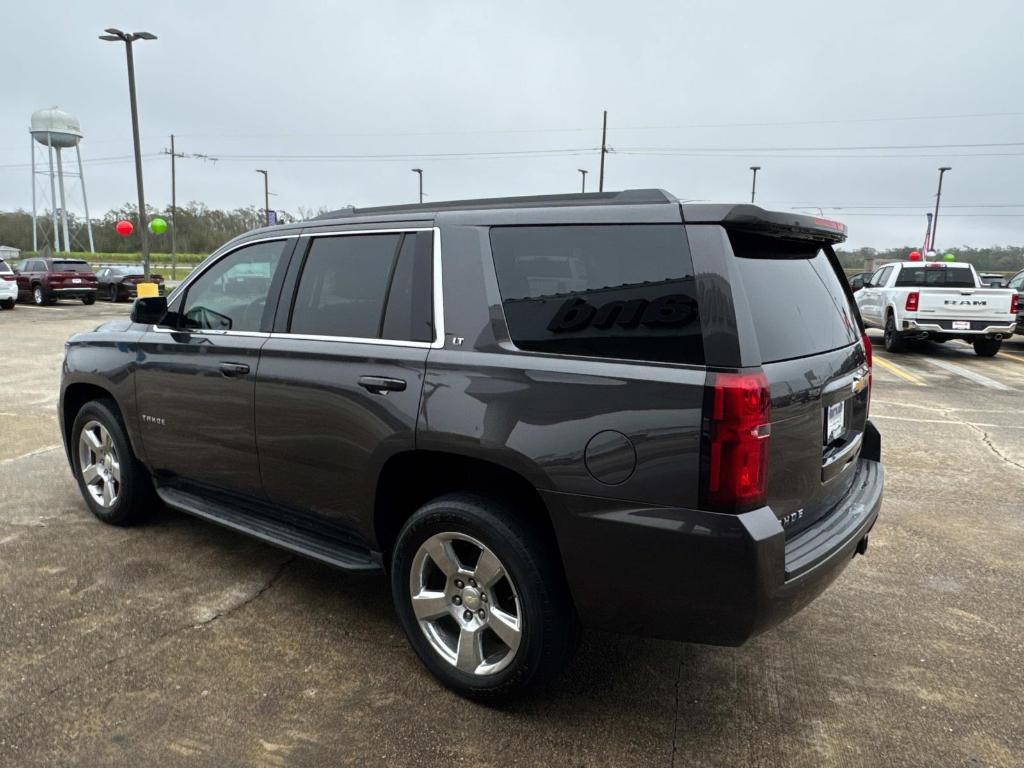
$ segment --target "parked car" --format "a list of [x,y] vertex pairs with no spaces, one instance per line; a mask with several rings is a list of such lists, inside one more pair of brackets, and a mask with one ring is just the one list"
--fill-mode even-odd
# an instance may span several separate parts
[[867,325],[884,329],[886,349],[891,352],[904,352],[908,340],[931,340],[943,342],[952,339],[961,339],[970,342],[979,356],[994,356],[1000,348],[1002,340],[1012,335],[1017,318],[1018,306],[1018,292],[1008,289],[982,287],[974,268],[969,263],[907,261],[888,264],[879,268],[856,296],[856,301],[864,321]]
[[14,271],[7,263],[4,259],[0,258],[0,309],[14,309],[18,295],[18,288]]
[[[98,285],[97,289],[99,297],[115,302],[136,298],[138,283],[144,282],[144,267],[140,265],[110,265],[100,267],[96,272]],[[159,295],[165,295],[165,287],[163,277],[158,274],[151,273],[149,281],[157,284]]]
[[24,301],[30,301],[40,306],[54,303],[60,299],[80,299],[86,306],[95,303],[97,280],[89,264],[84,260],[65,258],[32,258],[21,261],[16,270],[19,298]]
[[713,644],[738,645],[807,605],[865,548],[882,503],[880,436],[869,420],[871,350],[832,245],[846,238],[843,224],[745,205],[686,204],[659,190],[475,201],[347,211],[242,235],[215,252],[167,297],[140,298],[128,318],[74,336],[67,342],[58,415],[67,455],[87,507],[101,520],[118,526],[138,521],[151,509],[153,500],[350,572],[389,574],[393,602],[412,648],[436,678],[463,695],[496,701],[545,683],[564,665],[579,626]]
[[1007,281],[1007,287],[1018,292],[1017,315],[1015,329],[1016,334],[1024,335],[1024,301],[1021,300],[1024,298],[1024,269],[1016,274]]
[[855,293],[864,287],[865,281],[869,278],[872,273],[870,272],[861,272],[849,277],[849,283],[851,290]]

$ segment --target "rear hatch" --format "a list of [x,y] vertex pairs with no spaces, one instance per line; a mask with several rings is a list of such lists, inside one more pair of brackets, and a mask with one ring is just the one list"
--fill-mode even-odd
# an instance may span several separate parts
[[736,267],[742,282],[770,395],[770,431],[767,467],[767,502],[782,523],[789,538],[827,514],[848,490],[853,482],[868,413],[870,377],[860,324],[837,260],[828,244],[811,240],[797,240],[733,231],[730,236]]
[[73,289],[78,288],[97,288],[97,279],[88,262],[82,260],[60,259],[52,259],[51,264],[51,270],[49,275],[50,289],[61,288]]
[[896,288],[918,288],[917,319],[927,323],[930,317],[939,320],[963,321],[969,324],[957,330],[972,330],[971,321],[1012,322],[1011,311],[1012,290],[997,288],[976,288],[973,273],[968,264],[949,264],[938,262],[930,262],[917,266],[902,266],[895,283]]

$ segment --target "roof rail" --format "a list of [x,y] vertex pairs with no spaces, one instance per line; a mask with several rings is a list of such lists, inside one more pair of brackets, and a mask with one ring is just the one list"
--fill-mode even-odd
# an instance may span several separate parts
[[425,213],[455,210],[521,208],[572,206],[678,203],[677,199],[668,192],[658,189],[638,189],[612,192],[560,194],[445,201],[417,204],[359,208],[349,207],[317,216],[314,220],[333,219],[355,216],[402,213]]

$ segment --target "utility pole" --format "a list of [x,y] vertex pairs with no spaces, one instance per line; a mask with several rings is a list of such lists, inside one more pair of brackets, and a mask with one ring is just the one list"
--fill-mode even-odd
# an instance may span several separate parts
[[266,225],[270,226],[269,192],[268,170],[256,169],[256,172],[260,173],[264,176],[265,198],[265,211]]
[[753,174],[752,184],[751,199],[751,204],[755,203],[756,183],[756,178],[758,170],[760,170],[761,166],[750,166],[750,170],[752,170]]
[[599,183],[599,192],[603,192],[604,180],[605,157],[608,152],[607,143],[607,110],[604,110],[603,115],[602,140],[600,160]]
[[150,255],[149,251],[147,217],[144,194],[141,152],[133,54],[133,42],[137,40],[156,40],[157,36],[147,32],[126,33],[115,28],[108,28],[105,35],[101,35],[100,39],[106,41],[121,41],[125,43],[126,49],[132,123],[139,211],[139,230],[144,268],[144,278],[147,283],[150,278]]
[[414,168],[410,170],[417,174],[419,178],[419,203],[422,204],[423,202],[423,170],[419,168]]
[[932,221],[931,238],[930,246],[932,251],[937,251],[936,240],[937,225],[941,195],[943,177],[945,172],[951,170],[951,167],[944,166],[939,168],[939,177],[934,216]]
[[586,192],[586,176],[588,171],[584,169],[578,169],[582,177],[582,183],[581,192],[584,193]]
[[176,161],[178,157],[185,158],[184,153],[175,153],[175,138],[173,134],[170,137],[170,151],[166,153],[170,155],[171,163],[171,259],[172,263],[171,268],[171,279],[176,281]]

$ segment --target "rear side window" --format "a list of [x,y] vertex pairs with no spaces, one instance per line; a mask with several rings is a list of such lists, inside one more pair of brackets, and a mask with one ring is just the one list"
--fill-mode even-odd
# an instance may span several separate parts
[[958,287],[976,287],[973,275],[969,267],[949,267],[940,264],[930,265],[919,267],[901,267],[895,283],[895,287],[922,287],[935,286]]
[[301,274],[292,315],[290,331],[296,334],[372,339],[406,340],[428,342],[433,340],[431,292],[432,278],[432,234],[427,232],[323,237],[314,239]]
[[600,225],[596,226],[554,226],[492,227],[490,234],[493,258],[510,336],[520,349],[562,354],[676,363],[702,364],[704,359],[692,263],[682,225]]
[[766,363],[818,354],[843,347],[859,341],[859,328],[840,279],[824,250],[818,244],[730,232],[730,239],[749,305],[762,360]]
[[12,271],[11,267],[7,264],[4,260],[0,259],[0,273],[11,273]]

